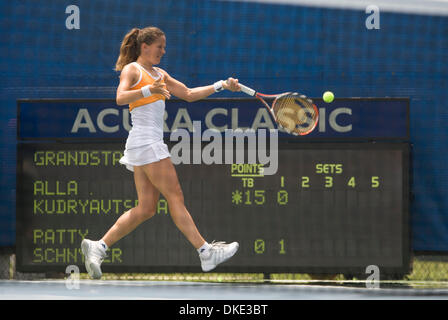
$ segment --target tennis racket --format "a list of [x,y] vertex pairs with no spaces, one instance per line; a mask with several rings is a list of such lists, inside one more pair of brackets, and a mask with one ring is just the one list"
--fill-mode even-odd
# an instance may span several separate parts
[[[240,83],[241,91],[250,96],[255,97],[260,100],[269,111],[274,120],[280,128],[284,129],[287,133],[295,135],[306,135],[313,131],[317,124],[318,123],[319,115],[318,109],[311,99],[298,93],[292,92],[287,92],[273,95],[263,94],[256,91]],[[271,108],[269,105],[264,99],[274,99]]]

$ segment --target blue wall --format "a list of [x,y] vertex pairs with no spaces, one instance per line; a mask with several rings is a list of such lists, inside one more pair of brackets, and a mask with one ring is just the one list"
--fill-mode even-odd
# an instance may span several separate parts
[[[0,245],[15,245],[15,178],[16,98],[113,98],[119,75],[113,71],[121,40],[127,31],[135,26],[157,25],[167,33],[167,53],[161,64],[170,74],[190,87],[207,84],[228,76],[237,76],[241,81],[266,92],[301,91],[312,97],[320,96],[324,90],[331,90],[339,97],[411,97],[411,138],[414,145],[413,166],[415,200],[412,205],[413,250],[448,250],[448,170],[446,165],[448,134],[446,123],[448,115],[446,98],[448,73],[448,17],[381,13],[381,30],[366,30],[365,23],[367,14],[363,11],[329,9],[236,2],[169,0],[155,1],[62,1],[58,0],[36,1],[3,1],[0,7],[1,22],[0,135],[1,178],[0,183]],[[65,29],[65,7],[75,3],[80,9],[80,30]],[[221,93],[220,97],[237,95],[232,93]]]

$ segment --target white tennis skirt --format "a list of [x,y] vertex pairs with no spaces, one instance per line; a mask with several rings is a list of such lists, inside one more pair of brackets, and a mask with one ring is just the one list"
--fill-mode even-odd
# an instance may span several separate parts
[[167,145],[162,140],[157,142],[139,147],[131,149],[126,149],[124,152],[124,156],[118,161],[122,164],[125,165],[128,170],[134,171],[134,166],[140,166],[156,162],[171,156],[168,149]]

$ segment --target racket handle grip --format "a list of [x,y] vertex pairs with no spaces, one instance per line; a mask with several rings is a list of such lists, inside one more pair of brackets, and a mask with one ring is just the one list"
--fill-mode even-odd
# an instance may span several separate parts
[[255,96],[256,92],[256,91],[242,84],[239,84],[239,85],[241,89],[241,91],[250,96]]
[[[250,96],[255,96],[256,92],[256,91],[240,83],[239,84],[241,91]],[[227,79],[226,82],[227,83],[228,83]]]

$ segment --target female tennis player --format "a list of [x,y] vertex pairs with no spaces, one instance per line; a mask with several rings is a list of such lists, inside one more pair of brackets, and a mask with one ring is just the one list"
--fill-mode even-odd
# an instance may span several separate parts
[[163,141],[163,119],[165,107],[165,101],[173,95],[190,102],[202,99],[222,90],[240,91],[237,79],[230,78],[226,81],[218,81],[211,85],[191,89],[171,76],[165,71],[157,67],[165,53],[166,39],[164,32],[155,27],[147,27],[143,29],[134,28],[123,39],[120,50],[120,54],[116,63],[116,70],[121,72],[119,85],[116,94],[116,101],[119,106],[129,104],[132,125],[120,163],[133,172],[138,199],[138,205],[123,214],[99,241],[84,239],[81,245],[87,271],[91,277],[97,279],[101,277],[101,264],[106,255],[106,250],[146,220],[154,216],[160,193],[166,198],[171,216],[175,224],[197,250],[200,258],[202,270],[206,272],[232,257],[240,245],[236,242],[228,244],[221,242],[208,243],[200,234],[190,214],[184,204],[184,197],[167,146]]

